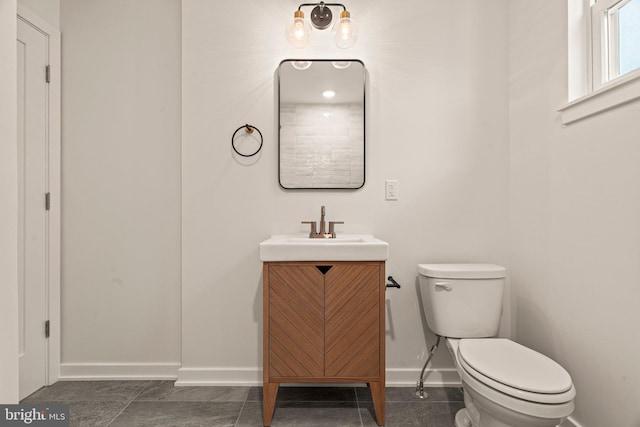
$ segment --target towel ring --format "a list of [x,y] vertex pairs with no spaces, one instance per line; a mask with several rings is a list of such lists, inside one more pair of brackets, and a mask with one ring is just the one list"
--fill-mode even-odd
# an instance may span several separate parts
[[[243,157],[251,157],[257,154],[261,149],[263,145],[263,136],[260,130],[254,126],[247,124],[239,127],[233,134],[231,139],[232,145],[233,150],[239,155]],[[236,149],[235,144],[235,138],[238,132],[243,129],[244,129],[247,134],[252,134],[254,130],[257,131],[260,137],[260,144],[256,151],[250,154],[245,154],[241,153]]]

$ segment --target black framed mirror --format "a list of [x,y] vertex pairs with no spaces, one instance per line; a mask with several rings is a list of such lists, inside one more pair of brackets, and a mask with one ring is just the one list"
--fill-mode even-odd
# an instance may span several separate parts
[[361,60],[296,60],[288,59],[281,62],[278,69],[279,183],[283,189],[357,189],[363,187],[365,180],[365,67]]

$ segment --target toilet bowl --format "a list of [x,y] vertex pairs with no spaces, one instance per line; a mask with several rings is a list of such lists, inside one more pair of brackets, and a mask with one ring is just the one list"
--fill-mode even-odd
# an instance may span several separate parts
[[575,389],[569,375],[564,368],[551,359],[533,350],[507,339],[494,337],[497,332],[506,270],[500,266],[488,264],[421,264],[418,268],[423,306],[429,327],[439,336],[443,336],[462,382],[465,398],[465,407],[456,414],[456,427],[551,427],[557,425],[574,411]]
[[[555,426],[574,411],[575,389],[569,375],[559,364],[539,353],[506,339],[494,338],[472,339],[455,339],[447,338],[446,343],[463,383],[463,388],[468,395],[467,400],[475,404],[475,414],[466,408],[458,418],[458,427],[480,426],[484,427],[505,426],[527,427],[532,426]],[[468,422],[460,422],[466,418]]]

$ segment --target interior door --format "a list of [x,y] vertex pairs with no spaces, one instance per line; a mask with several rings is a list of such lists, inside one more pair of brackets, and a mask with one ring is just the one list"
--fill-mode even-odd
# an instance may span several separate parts
[[45,323],[47,319],[47,264],[48,260],[46,195],[48,187],[48,91],[47,86],[48,36],[18,17],[17,24],[18,145],[19,221],[18,238],[19,268],[19,356],[20,374],[19,393],[21,400],[47,383],[47,340],[45,334]]

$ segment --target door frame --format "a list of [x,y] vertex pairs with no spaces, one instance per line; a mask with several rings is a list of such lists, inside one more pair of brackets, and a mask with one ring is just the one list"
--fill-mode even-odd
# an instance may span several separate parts
[[61,300],[60,296],[61,268],[61,40],[60,31],[22,4],[17,3],[17,19],[22,20],[48,37],[48,47],[50,74],[47,98],[48,108],[47,175],[47,191],[50,195],[50,207],[47,213],[46,235],[47,271],[47,309],[47,318],[50,322],[49,337],[47,341],[46,385],[50,385],[58,381],[60,375],[61,353]]

